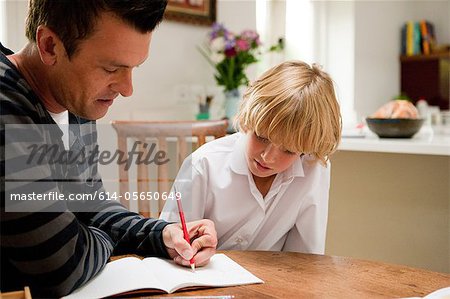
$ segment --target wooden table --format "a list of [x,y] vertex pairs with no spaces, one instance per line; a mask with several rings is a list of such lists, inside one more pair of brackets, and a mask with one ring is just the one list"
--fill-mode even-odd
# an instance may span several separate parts
[[283,252],[245,251],[221,251],[265,282],[264,284],[259,284],[222,288],[203,289],[192,291],[179,292],[169,295],[155,295],[159,297],[173,296],[233,295],[237,298],[304,298],[317,297],[340,298],[421,297],[438,289],[450,286],[450,274],[440,273],[398,265],[342,257]]

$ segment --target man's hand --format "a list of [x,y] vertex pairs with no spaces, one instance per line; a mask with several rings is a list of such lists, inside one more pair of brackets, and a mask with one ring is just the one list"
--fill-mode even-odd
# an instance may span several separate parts
[[204,219],[186,223],[190,238],[192,242],[190,246],[185,239],[184,240],[182,227],[180,223],[171,224],[166,226],[163,231],[163,241],[171,258],[178,264],[185,266],[190,266],[189,262],[192,257],[194,257],[196,267],[197,266],[202,266],[207,264],[212,256],[215,254],[217,243],[217,235],[214,224],[211,220]]

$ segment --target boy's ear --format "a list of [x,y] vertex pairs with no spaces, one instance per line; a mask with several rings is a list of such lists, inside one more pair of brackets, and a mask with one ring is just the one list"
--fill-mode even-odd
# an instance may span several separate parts
[[44,25],[39,25],[36,32],[36,42],[40,57],[43,63],[49,66],[54,65],[58,60],[58,56],[62,55],[66,52],[62,42],[59,38],[51,29]]

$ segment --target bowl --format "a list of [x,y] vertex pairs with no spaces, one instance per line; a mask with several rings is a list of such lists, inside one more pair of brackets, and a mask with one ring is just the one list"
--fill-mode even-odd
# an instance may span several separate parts
[[382,118],[366,118],[367,126],[368,124],[369,129],[381,138],[410,138],[418,132],[423,124],[424,119],[420,119]]

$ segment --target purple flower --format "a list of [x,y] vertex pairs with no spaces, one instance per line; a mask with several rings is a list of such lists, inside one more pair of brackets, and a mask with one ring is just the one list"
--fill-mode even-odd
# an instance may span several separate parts
[[230,37],[232,36],[227,36],[230,38],[226,38],[225,41],[225,49],[228,50],[233,49],[235,47],[236,43],[236,40],[235,42],[234,35],[231,39]]
[[221,24],[219,23],[214,23],[212,26],[212,30],[209,35],[210,36],[210,40],[212,40],[218,37],[224,37],[226,38],[229,34],[228,30]]
[[250,65],[258,61],[259,49],[261,43],[259,39],[259,34],[253,30],[243,30],[239,36],[224,27],[224,25],[219,23],[214,23],[211,28],[211,32],[208,35],[209,39],[204,49],[200,49],[201,53],[205,56],[216,71],[215,78],[218,85],[224,86],[224,90],[228,91],[236,89],[240,86],[248,84],[248,79],[245,73],[246,68]]

